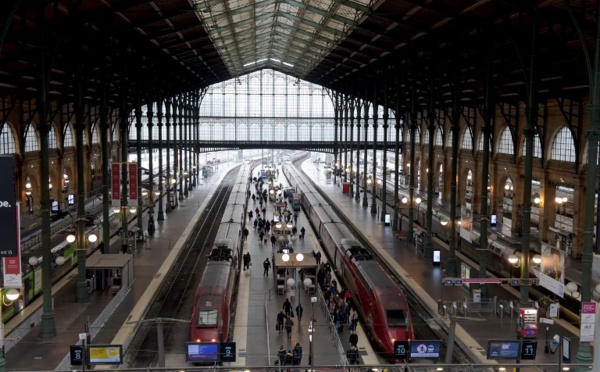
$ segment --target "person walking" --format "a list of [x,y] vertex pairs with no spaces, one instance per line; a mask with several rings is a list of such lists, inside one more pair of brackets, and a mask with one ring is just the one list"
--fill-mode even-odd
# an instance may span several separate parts
[[281,345],[277,354],[277,355],[279,362],[279,366],[284,365],[286,353],[286,351],[283,345]]
[[247,228],[244,228],[243,231],[243,240],[247,240],[247,238],[249,234],[249,232]]
[[283,304],[283,309],[285,313],[286,317],[288,317],[291,315],[292,307],[292,306],[288,298],[287,297]]
[[315,259],[316,257],[316,264],[319,265],[320,265],[321,259],[321,253],[319,250],[316,254]]
[[350,334],[349,341],[349,342],[351,346],[357,347],[358,339],[358,335],[354,332]]
[[272,247],[275,247],[275,244],[277,239],[275,235],[273,234],[272,233],[271,238]]
[[298,304],[295,309],[299,323],[301,322],[301,318],[303,313],[303,306],[302,308],[301,304]]
[[358,364],[358,350],[356,346],[352,346],[347,350],[346,354],[349,364],[354,365],[354,364]]
[[303,226],[300,231],[300,239],[302,239],[303,241],[305,234],[306,230]]
[[251,210],[249,211],[248,212],[248,216],[249,220],[251,220],[253,216],[253,211]]
[[277,315],[277,320],[276,318],[277,326],[277,330],[279,331],[279,335],[282,335],[283,333],[285,317],[283,310],[281,310]]
[[269,276],[269,269],[271,268],[271,264],[268,257],[267,257],[263,263],[263,265],[264,271],[263,276]]
[[303,351],[301,345],[298,343],[297,342],[293,350],[293,365],[299,365],[301,364],[302,354]]
[[248,267],[249,265],[249,254],[247,251],[243,256],[243,268],[244,272]]
[[291,334],[294,323],[290,317],[288,316],[287,315],[285,322],[285,328],[287,335],[288,340],[291,340]]

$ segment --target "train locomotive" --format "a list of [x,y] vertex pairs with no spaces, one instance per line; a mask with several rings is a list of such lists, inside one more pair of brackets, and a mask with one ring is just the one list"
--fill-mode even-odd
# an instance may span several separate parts
[[209,254],[208,262],[196,291],[194,299],[194,306],[189,329],[189,341],[194,342],[222,342],[227,341],[232,324],[233,304],[234,300],[233,294],[240,267],[240,256],[242,248],[242,232],[245,222],[245,212],[247,204],[248,180],[251,175],[251,165],[243,165],[230,196],[213,246]]
[[312,185],[298,177],[296,170],[289,167],[284,167],[284,173],[291,184],[298,187],[299,192],[303,195],[302,202],[303,208],[320,239],[330,261],[337,273],[338,277],[342,278],[347,287],[351,291],[358,311],[373,342],[385,358],[392,360],[394,353],[394,342],[414,339],[414,334],[408,302],[399,284],[394,281],[372,254],[361,245],[352,234],[344,222],[339,219],[327,202]]

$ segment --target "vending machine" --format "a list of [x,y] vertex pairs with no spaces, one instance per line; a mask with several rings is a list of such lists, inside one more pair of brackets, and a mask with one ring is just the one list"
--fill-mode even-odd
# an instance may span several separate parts
[[538,310],[534,308],[518,308],[517,331],[517,338],[537,338],[538,334]]

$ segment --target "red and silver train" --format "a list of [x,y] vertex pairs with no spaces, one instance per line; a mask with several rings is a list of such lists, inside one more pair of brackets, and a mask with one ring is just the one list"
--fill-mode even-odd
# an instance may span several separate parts
[[195,294],[194,305],[189,332],[189,341],[194,342],[222,342],[227,341],[232,323],[231,314],[233,314],[233,291],[240,268],[240,256],[242,248],[242,232],[245,222],[245,212],[247,204],[247,193],[249,189],[249,178],[251,174],[251,165],[242,166],[232,191],[216,237],[214,246],[209,254],[209,260]]
[[395,341],[404,341],[414,338],[414,334],[410,312],[407,300],[400,286],[390,277],[386,271],[370,252],[361,245],[324,199],[318,192],[314,186],[298,177],[297,171],[293,168],[284,166],[284,172],[292,186],[296,186],[303,195],[302,202],[304,210],[321,240],[331,263],[346,286],[351,291],[364,325],[367,329],[373,343],[381,352],[385,358],[393,359]]

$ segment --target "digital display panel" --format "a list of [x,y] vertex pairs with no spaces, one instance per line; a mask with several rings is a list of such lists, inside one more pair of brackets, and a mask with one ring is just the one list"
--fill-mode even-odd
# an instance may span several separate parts
[[186,360],[189,362],[219,362],[219,343],[186,343]]
[[487,359],[519,359],[521,350],[520,345],[520,341],[514,340],[489,340],[488,342]]
[[52,200],[51,203],[51,211],[52,213],[56,213],[60,211],[59,204],[59,202],[55,200]]
[[122,364],[122,345],[89,345],[88,350],[88,360],[90,364]]
[[441,263],[441,251],[438,249],[433,249],[433,252],[432,263],[437,265]]
[[410,341],[410,358],[419,358],[436,359],[440,358],[441,341],[437,340],[426,341],[420,340]]
[[74,194],[68,194],[67,200],[67,204],[70,206],[76,205],[75,204],[75,198]]
[[490,226],[496,226],[497,224],[497,215],[495,214],[491,214],[490,217]]

